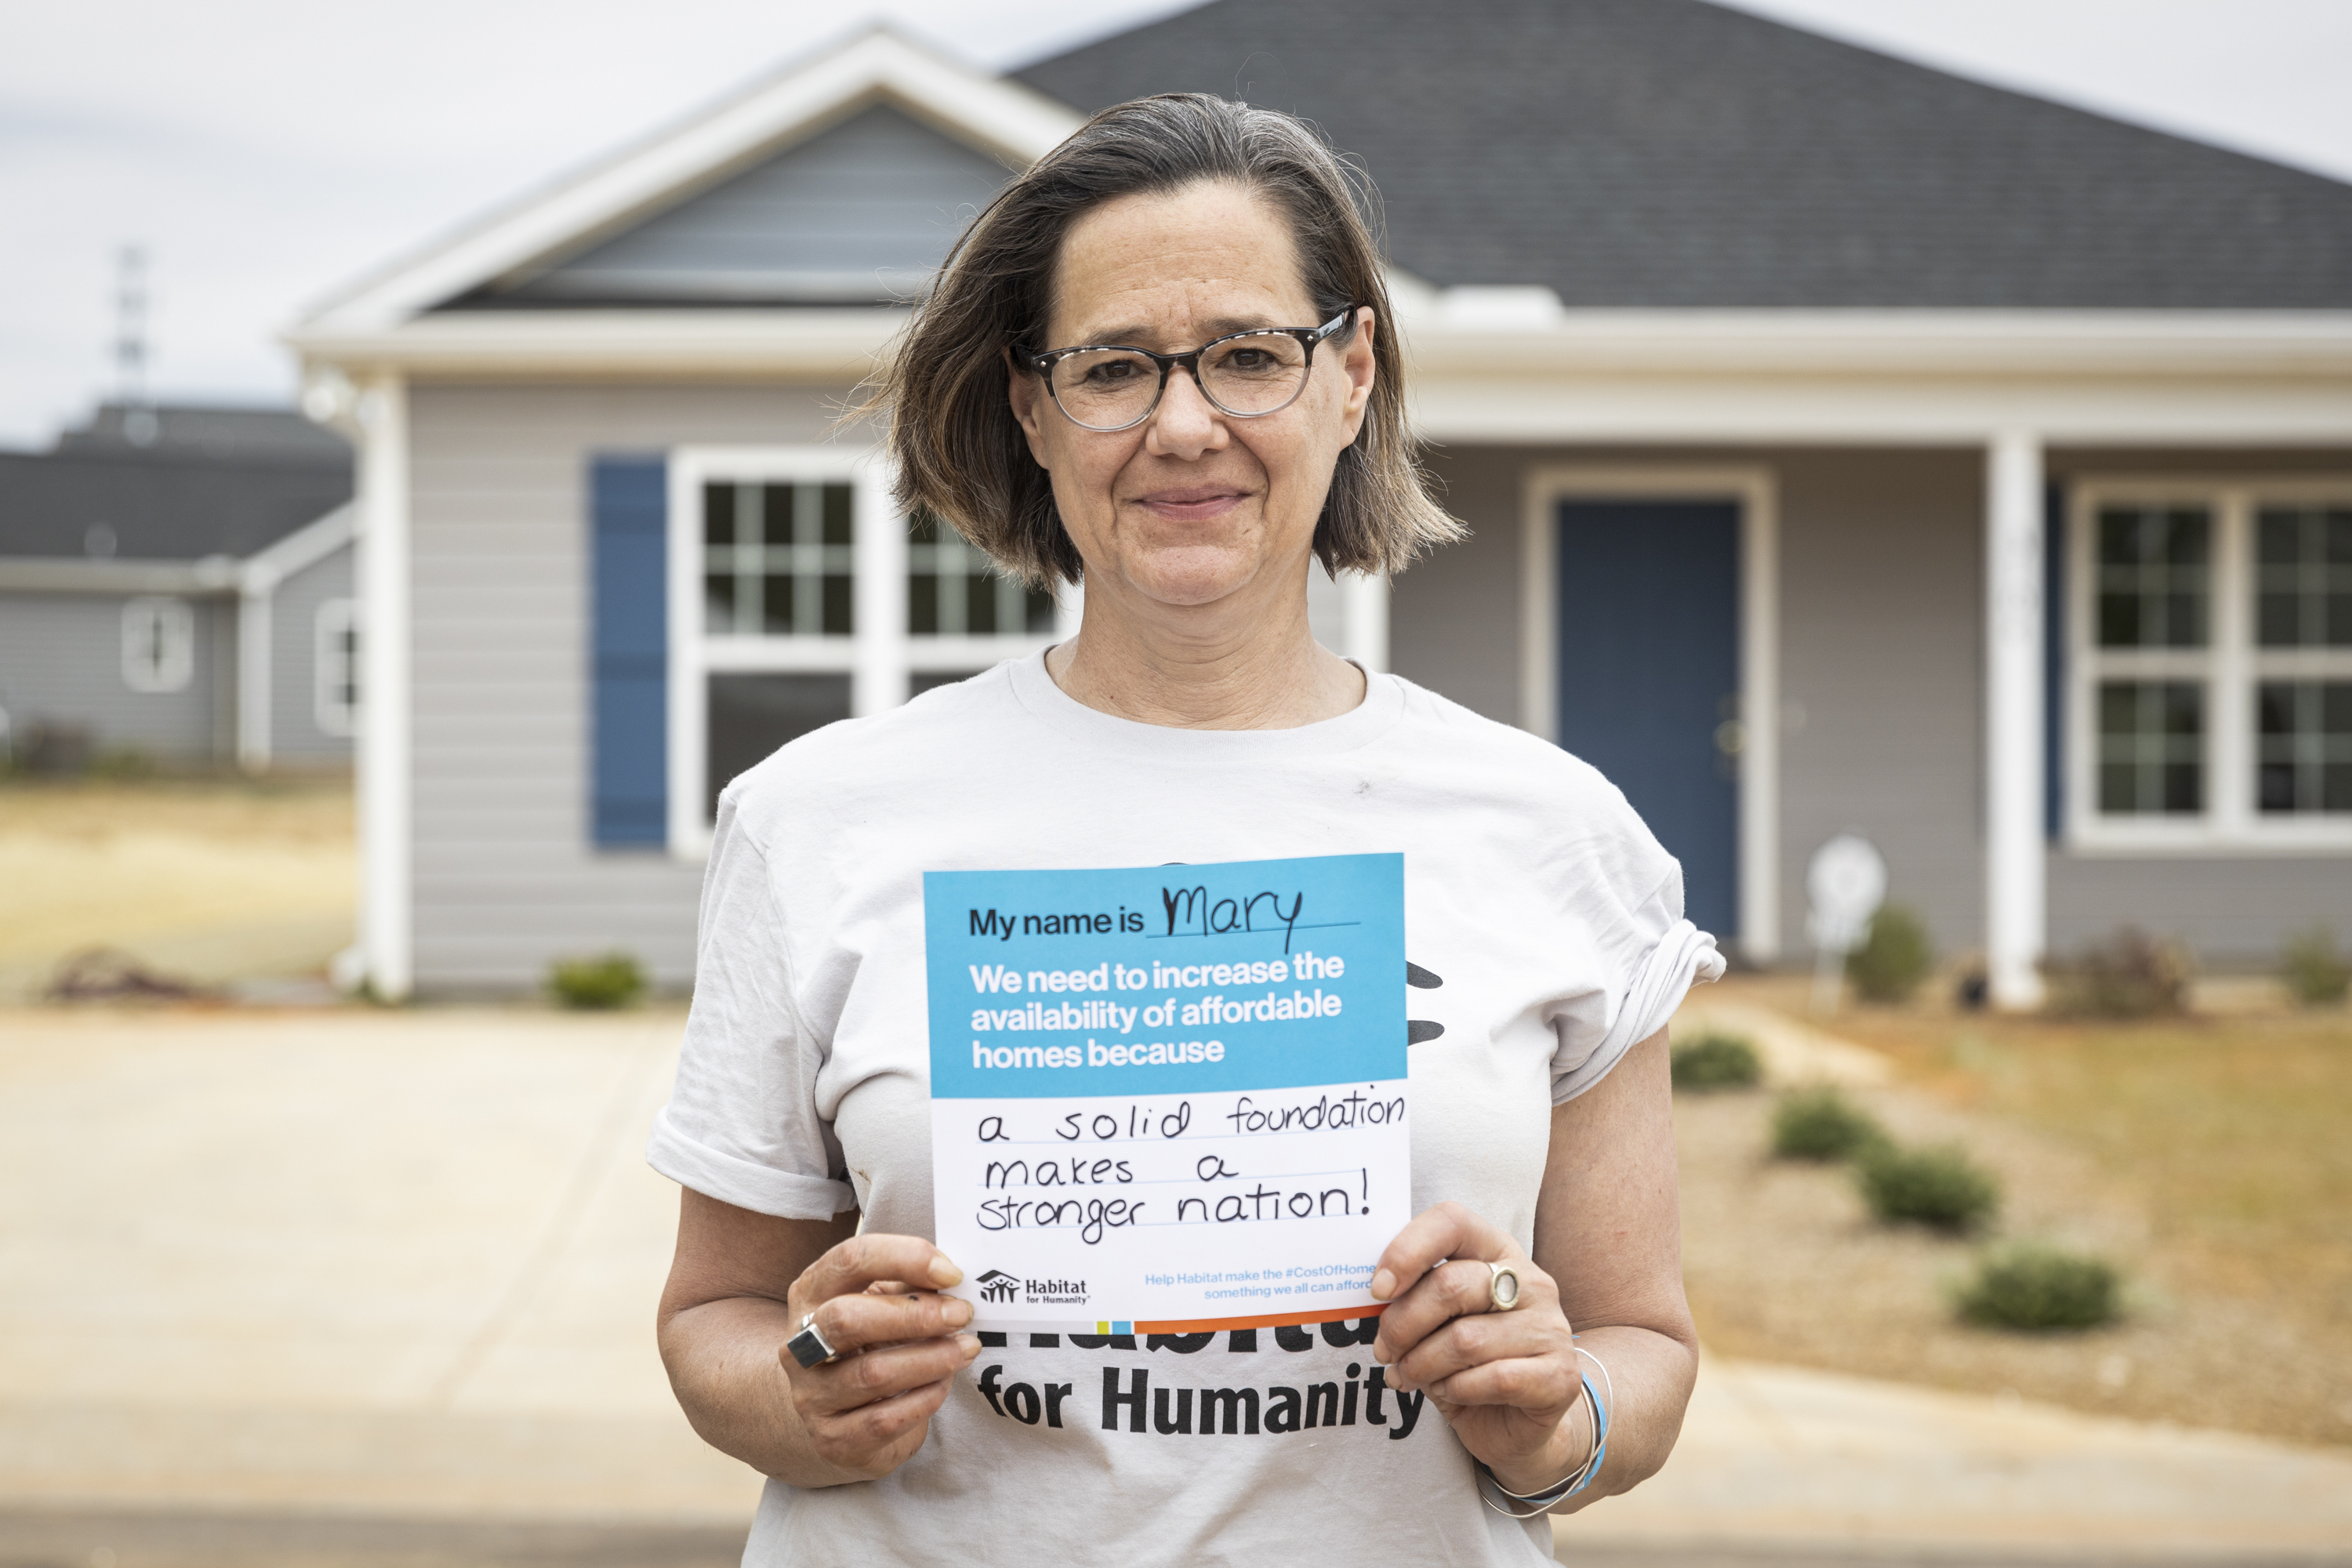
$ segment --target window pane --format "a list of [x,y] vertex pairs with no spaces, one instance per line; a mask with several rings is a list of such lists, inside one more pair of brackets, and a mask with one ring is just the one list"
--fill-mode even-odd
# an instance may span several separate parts
[[850,714],[850,677],[832,674],[721,674],[709,677],[706,761],[709,795],[705,807],[714,814],[717,795],[730,780],[792,740]]
[[2200,683],[2176,681],[2102,681],[2098,690],[2099,751],[2099,810],[2107,815],[2192,815],[2202,811],[2204,691]]
[[789,636],[794,629],[794,578],[790,573],[772,573],[751,580],[760,585],[761,597],[760,626],[764,634],[773,636]]
[[992,575],[978,575],[966,578],[966,626],[971,635],[993,635],[1001,629],[997,623],[997,579]]
[[787,546],[794,542],[795,487],[786,484],[771,484],[757,487],[761,515],[760,542],[771,546]]
[[733,632],[733,603],[735,587],[733,575],[711,572],[705,574],[705,635],[724,636]]
[[2257,687],[2257,800],[2264,814],[2352,813],[2352,681],[2263,681]]
[[2263,508],[2257,518],[2256,626],[2258,643],[2264,647],[2352,647],[2352,508],[2310,506]]
[[2096,581],[2098,640],[2101,646],[2132,647],[2203,647],[2206,641],[2211,522],[2206,508],[2178,507],[2104,508],[2098,515]]
[[854,542],[852,528],[852,488],[845,484],[829,484],[822,487],[822,542],[831,545],[849,545]]
[[822,628],[824,634],[845,636],[852,634],[852,580],[848,575],[828,573],[823,579]]
[[713,483],[704,486],[704,538],[707,544],[728,545],[734,543],[734,510],[735,489],[732,485]]
[[908,629],[911,635],[937,635],[940,629],[940,579],[933,572],[910,573],[908,586]]

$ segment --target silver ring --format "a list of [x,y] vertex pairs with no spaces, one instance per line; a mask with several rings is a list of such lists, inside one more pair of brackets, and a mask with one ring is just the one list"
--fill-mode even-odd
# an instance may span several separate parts
[[803,1316],[799,1331],[787,1342],[786,1348],[803,1369],[832,1363],[840,1358],[814,1322],[814,1312]]
[[1490,1269],[1489,1298],[1491,1311],[1503,1312],[1516,1310],[1523,1301],[1520,1280],[1516,1269],[1507,1263],[1489,1262],[1487,1266]]

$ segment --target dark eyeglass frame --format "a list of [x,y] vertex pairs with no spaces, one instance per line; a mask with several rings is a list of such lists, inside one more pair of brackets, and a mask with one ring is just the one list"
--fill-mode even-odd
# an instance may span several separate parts
[[[1077,427],[1097,433],[1115,433],[1130,429],[1150,419],[1164,397],[1171,374],[1181,367],[1191,374],[1204,400],[1224,416],[1235,418],[1263,418],[1290,406],[1302,393],[1312,372],[1314,351],[1321,342],[1354,324],[1360,306],[1350,305],[1318,329],[1253,329],[1227,334],[1185,353],[1167,354],[1129,344],[1086,344],[1034,353],[1015,349],[1016,360],[1043,380],[1056,408]],[[1159,384],[1149,405],[1134,419],[1117,426],[1100,426],[1084,423],[1062,405],[1054,384],[1052,367],[1059,361],[1076,354],[1114,351],[1139,355],[1152,361],[1159,370]],[[1242,338],[1280,336],[1295,339],[1305,348],[1307,358],[1298,387],[1286,401],[1273,408],[1246,412],[1228,408],[1209,391],[1200,375],[1201,356]]]

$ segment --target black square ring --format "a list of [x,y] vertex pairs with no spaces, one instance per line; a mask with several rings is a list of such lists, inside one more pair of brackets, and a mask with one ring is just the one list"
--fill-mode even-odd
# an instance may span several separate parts
[[838,1359],[838,1354],[825,1339],[821,1330],[814,1326],[813,1312],[803,1317],[801,1330],[788,1341],[786,1348],[802,1368],[810,1368],[822,1364],[830,1364]]

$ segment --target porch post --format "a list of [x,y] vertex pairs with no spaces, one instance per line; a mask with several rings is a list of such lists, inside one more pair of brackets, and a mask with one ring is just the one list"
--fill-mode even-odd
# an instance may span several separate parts
[[384,373],[361,383],[354,409],[359,433],[360,715],[356,774],[362,861],[361,940],[366,977],[379,1001],[403,1001],[413,989],[412,720],[410,637],[410,530],[405,388],[402,376]]
[[1989,444],[1986,486],[1986,943],[1991,999],[2000,1008],[2038,1006],[2043,994],[2039,969],[2045,936],[2045,847],[2043,840],[2043,545],[2042,449],[2036,433],[2014,430],[1999,432]]
[[1343,646],[1339,651],[1373,672],[1386,672],[1389,668],[1389,627],[1390,584],[1386,574],[1346,573],[1339,578],[1343,605]]
[[237,689],[236,717],[236,749],[239,768],[248,774],[259,775],[271,767],[272,734],[273,597],[278,574],[266,563],[247,563],[242,574],[236,605]]

